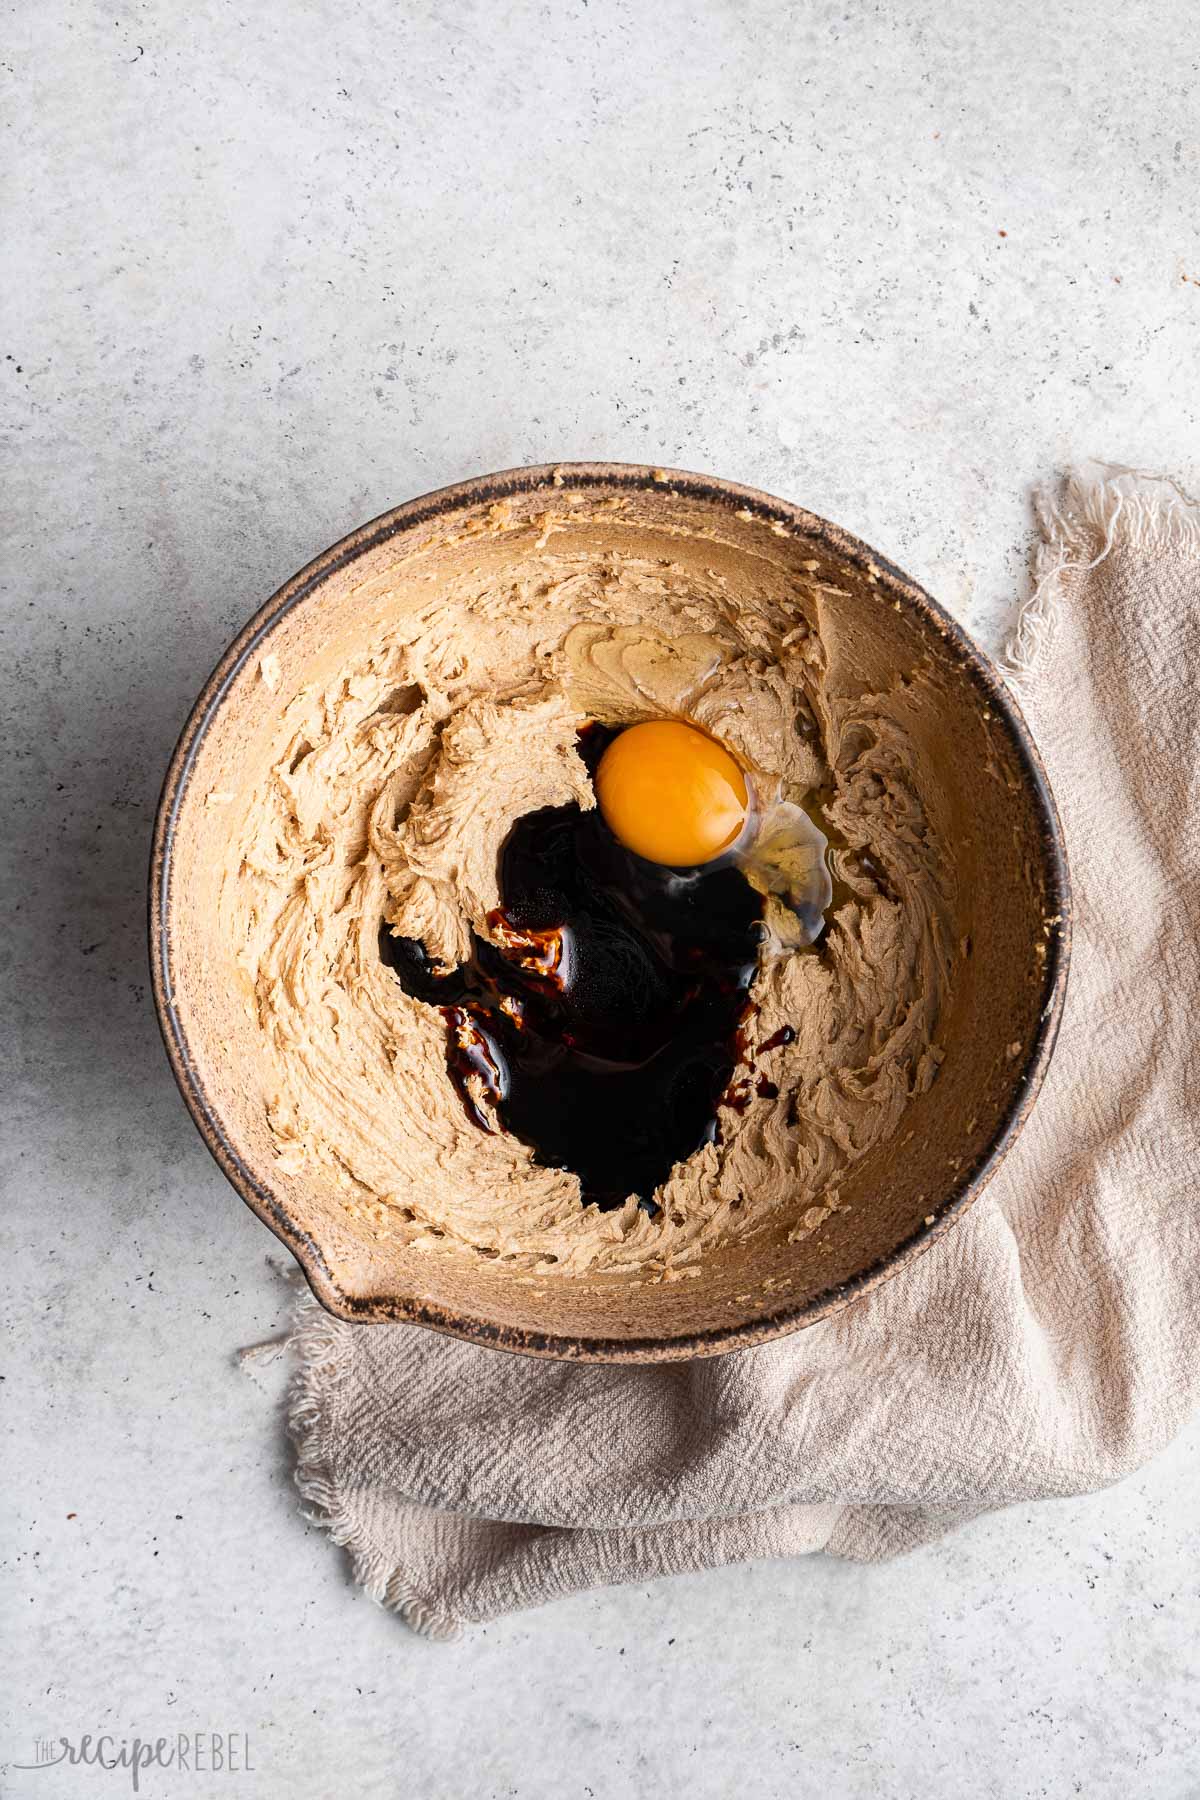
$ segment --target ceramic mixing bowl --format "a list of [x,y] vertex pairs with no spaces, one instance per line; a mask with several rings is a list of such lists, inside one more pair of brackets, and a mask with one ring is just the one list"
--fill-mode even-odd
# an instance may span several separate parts
[[[895,1274],[960,1221],[1005,1156],[1031,1109],[1051,1055],[1068,971],[1069,903],[1061,833],[1041,763],[1016,704],[997,670],[919,586],[846,533],[796,506],[720,479],[635,466],[588,464],[526,469],[475,479],[404,504],[337,543],[281,588],[231,644],[197,701],[169,766],[154,833],[150,925],[154,993],[170,1060],[189,1110],[235,1190],[295,1255],[321,1304],[346,1321],[409,1321],[483,1344],[542,1356],[628,1363],[680,1359],[765,1342],[823,1317]],[[946,1055],[937,1081],[910,1102],[902,1133],[863,1157],[840,1186],[844,1203],[819,1232],[790,1243],[786,1220],[704,1258],[698,1279],[634,1284],[619,1276],[549,1275],[535,1285],[517,1280],[503,1262],[448,1249],[441,1256],[377,1238],[318,1170],[282,1171],[266,1120],[268,1072],[235,970],[236,945],[221,941],[216,889],[230,808],[204,804],[213,791],[246,800],[281,753],[281,712],[289,693],[332,677],[350,656],[369,650],[385,618],[429,595],[428,579],[469,566],[515,570],[536,552],[546,508],[566,491],[583,495],[578,522],[560,524],[570,550],[599,557],[621,550],[720,572],[736,591],[755,584],[768,566],[818,574],[843,636],[855,643],[865,691],[875,691],[926,658],[940,675],[912,732],[918,755],[943,790],[954,833],[958,941],[968,941],[940,1033]],[[276,656],[282,680],[272,696],[255,674],[267,650]],[[480,529],[498,501],[507,502],[503,532]]]

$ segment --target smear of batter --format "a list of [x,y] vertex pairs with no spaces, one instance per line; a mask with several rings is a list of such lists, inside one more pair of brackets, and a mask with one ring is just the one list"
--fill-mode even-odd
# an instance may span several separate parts
[[[687,1275],[708,1248],[781,1218],[799,1236],[830,1215],[847,1169],[897,1130],[909,1100],[933,1081],[941,1055],[937,1037],[950,983],[951,877],[918,793],[901,692],[856,694],[843,647],[817,596],[762,609],[661,560],[545,553],[540,574],[504,585],[460,579],[390,631],[324,691],[304,690],[287,705],[288,746],[247,810],[231,852],[221,900],[276,1079],[268,1114],[284,1170],[319,1166],[382,1234],[540,1268]],[[755,1079],[732,1083],[716,1137],[670,1169],[645,1209],[633,1194],[607,1210],[583,1204],[577,1175],[539,1163],[518,1136],[473,1125],[447,1068],[445,1019],[438,1003],[408,991],[379,953],[380,929],[422,945],[430,972],[450,975],[496,934],[499,853],[516,822],[545,809],[596,805],[577,734],[589,718],[620,725],[660,718],[689,720],[728,746],[764,794],[814,813],[830,838],[835,903],[818,948],[769,935],[752,978],[744,1050]]]

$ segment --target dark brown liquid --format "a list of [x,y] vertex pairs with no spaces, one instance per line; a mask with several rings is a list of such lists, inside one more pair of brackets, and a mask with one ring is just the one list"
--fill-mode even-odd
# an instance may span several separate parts
[[[472,960],[448,977],[436,977],[421,944],[381,933],[380,952],[410,994],[442,1008],[447,1018],[449,1071],[470,1117],[484,1129],[504,1128],[532,1147],[537,1163],[577,1173],[585,1201],[613,1207],[635,1193],[646,1203],[671,1169],[716,1134],[716,1108],[732,1077],[761,935],[762,900],[732,865],[683,874],[643,861],[620,847],[598,814],[569,806],[536,812],[516,823],[501,852],[499,878],[502,906],[488,918],[496,943],[474,936]],[[584,753],[592,767],[612,734],[593,730],[584,738]]]

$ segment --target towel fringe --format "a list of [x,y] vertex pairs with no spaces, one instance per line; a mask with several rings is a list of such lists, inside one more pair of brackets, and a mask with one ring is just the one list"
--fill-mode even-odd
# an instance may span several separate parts
[[295,1483],[301,1495],[303,1517],[328,1532],[333,1542],[349,1552],[355,1579],[372,1601],[399,1615],[412,1630],[431,1639],[447,1641],[460,1636],[461,1624],[412,1590],[402,1570],[393,1565],[371,1542],[361,1525],[352,1518],[335,1473],[330,1440],[329,1389],[347,1371],[341,1327],[309,1294],[298,1297],[291,1341],[299,1361],[287,1402],[287,1427],[296,1449]]
[[[1068,577],[1092,571],[1119,545],[1151,552],[1174,550],[1200,556],[1200,503],[1172,477],[1119,464],[1095,462],[1068,476],[1034,490],[1033,502],[1042,540],[1035,554],[1033,589],[1023,604],[1001,660],[1002,671],[1019,698],[1024,697],[1052,651],[1063,584]],[[1163,487],[1173,490],[1164,500]]]

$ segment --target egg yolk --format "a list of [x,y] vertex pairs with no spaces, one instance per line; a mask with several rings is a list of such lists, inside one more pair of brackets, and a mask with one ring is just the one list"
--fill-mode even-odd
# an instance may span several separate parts
[[624,846],[647,860],[675,868],[706,864],[735,842],[744,827],[748,806],[748,790],[743,772],[729,752],[697,728],[675,721],[654,721],[626,728],[606,749],[597,767],[595,785],[601,812],[609,828]]

